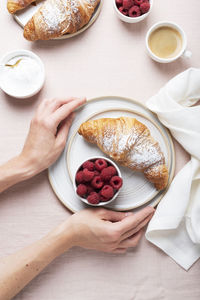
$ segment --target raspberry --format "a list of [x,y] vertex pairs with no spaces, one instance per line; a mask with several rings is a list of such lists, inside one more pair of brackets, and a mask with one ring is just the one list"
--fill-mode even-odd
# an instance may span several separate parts
[[130,9],[133,5],[134,7],[134,0],[123,0],[123,8],[126,9]]
[[141,6],[140,5],[145,1],[143,0],[134,0],[135,5]]
[[116,167],[110,166],[102,170],[100,175],[102,180],[105,181],[109,181],[113,176],[117,174],[117,172],[115,168]]
[[86,185],[87,189],[87,194],[90,195],[93,191],[94,193],[94,188],[90,185],[88,185],[90,184]]
[[100,172],[96,170],[95,169],[94,174],[95,176],[99,176],[100,174]]
[[92,180],[94,176],[94,172],[90,171],[87,169],[83,169],[83,177],[84,181],[88,182]]
[[123,0],[116,0],[116,6],[119,7],[123,5]]
[[94,192],[90,194],[87,198],[88,202],[92,204],[98,204],[100,202],[100,198],[98,193]]
[[141,12],[139,7],[138,6],[134,6],[130,8],[128,12],[130,18],[131,17],[137,17],[141,15]]
[[103,159],[97,159],[95,162],[95,168],[99,171],[100,171],[105,168],[107,167],[107,162]]
[[84,197],[87,193],[87,189],[86,185],[82,184],[80,184],[77,186],[77,190],[76,191],[79,196]]
[[119,10],[123,15],[128,16],[128,10],[126,9],[122,6],[118,8],[120,9]]
[[77,183],[83,183],[84,182],[83,175],[83,171],[80,171],[76,173],[76,177],[75,178]]
[[140,7],[141,12],[144,14],[148,12],[150,8],[150,6],[149,2],[145,2],[141,4]]
[[99,193],[100,201],[103,202],[107,202],[108,200],[100,194]]
[[114,189],[119,190],[121,187],[123,183],[122,177],[121,179],[119,176],[115,176],[111,178],[110,183],[110,184]]
[[107,201],[111,199],[113,197],[114,193],[114,192],[113,188],[109,185],[106,185],[101,189],[100,194],[100,195],[104,197]]
[[96,188],[94,189],[98,189],[102,188],[103,184],[103,181],[102,181],[100,176],[95,176],[91,182],[92,187]]
[[82,166],[83,166],[83,169],[85,169],[85,168],[89,170],[89,171],[93,171],[94,169],[94,163],[90,161],[85,161],[87,162],[84,162]]

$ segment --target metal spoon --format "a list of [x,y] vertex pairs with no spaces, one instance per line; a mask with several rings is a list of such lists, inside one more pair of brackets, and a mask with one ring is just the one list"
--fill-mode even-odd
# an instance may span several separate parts
[[19,59],[15,62],[16,63],[12,65],[10,64],[5,64],[5,66],[13,68],[17,66],[21,61],[23,59]]
[[20,62],[22,59],[18,59],[15,64],[11,65],[12,64],[7,64],[3,65],[5,64],[0,64],[0,67],[6,67],[4,66],[8,67],[13,68],[17,66]]

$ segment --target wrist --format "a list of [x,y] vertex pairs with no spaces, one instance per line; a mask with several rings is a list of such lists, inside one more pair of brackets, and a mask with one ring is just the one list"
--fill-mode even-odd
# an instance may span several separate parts
[[32,177],[38,173],[36,168],[35,165],[34,161],[31,161],[33,160],[27,158],[22,154],[21,154],[17,156],[17,164],[20,170],[21,176],[21,177],[25,179],[22,180],[24,180],[28,179]]
[[46,236],[46,240],[52,245],[52,248],[56,255],[57,256],[62,254],[67,251],[74,246],[75,246],[74,241],[73,229],[71,225],[70,224],[69,220],[68,220],[63,223],[62,223],[58,226]]

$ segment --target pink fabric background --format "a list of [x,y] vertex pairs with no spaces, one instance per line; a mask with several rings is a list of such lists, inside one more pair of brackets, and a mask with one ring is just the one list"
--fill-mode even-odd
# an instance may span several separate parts
[[[148,98],[154,94],[173,76],[191,66],[200,68],[200,50],[199,37],[200,19],[199,15],[200,7],[200,1],[194,0],[154,0],[154,6],[151,15],[141,23],[133,25],[122,23],[114,14],[111,0],[105,0],[102,11],[97,21],[89,30],[77,37],[69,40],[30,43],[23,38],[22,30],[15,22],[6,10],[6,0],[1,2],[0,13],[0,56],[13,49],[22,48],[32,50],[41,57],[44,62],[47,75],[45,87],[38,95],[28,100],[20,100],[14,99],[0,92],[0,163],[4,162],[19,152],[23,144],[35,108],[41,99],[45,97],[65,97],[71,95],[93,97],[105,95],[119,95],[131,97],[144,103]],[[24,289],[15,299],[20,300],[65,300],[107,299],[118,300],[171,300],[200,299],[200,260],[187,272],[182,269],[169,257],[149,243],[143,238],[138,248],[130,251],[125,255],[112,255],[79,249],[73,249],[57,259]],[[0,195],[0,255],[3,256],[13,252],[40,238],[56,225],[70,216],[70,212],[61,204],[52,191],[47,178],[47,172],[43,173],[28,181],[17,185]],[[171,64],[163,65],[153,62],[145,53],[145,34],[150,26],[160,20],[171,20],[177,22],[185,31],[188,37],[188,46],[194,54],[190,60],[181,59]],[[182,148],[176,144],[177,159],[176,170],[180,169],[189,158]]]

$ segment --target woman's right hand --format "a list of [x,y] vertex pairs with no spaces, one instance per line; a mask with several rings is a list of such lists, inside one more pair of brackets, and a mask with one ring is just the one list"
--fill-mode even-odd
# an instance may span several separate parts
[[100,250],[98,251],[117,253],[124,253],[128,248],[137,246],[138,243],[142,236],[143,230],[142,230],[150,220],[154,213],[154,208],[150,207],[147,207],[138,212],[132,213],[116,212],[102,208],[92,209],[86,209],[74,214],[66,221],[59,226],[63,236],[63,245],[64,247],[65,235],[67,243],[66,246],[68,248],[70,238],[70,246],[77,246],[89,249]]

